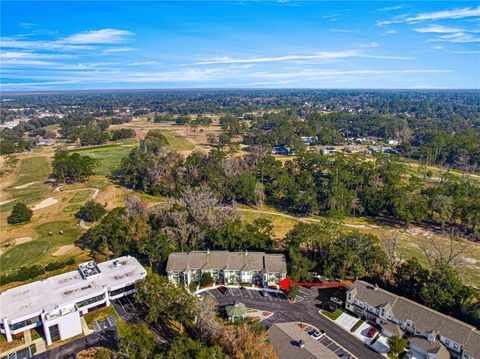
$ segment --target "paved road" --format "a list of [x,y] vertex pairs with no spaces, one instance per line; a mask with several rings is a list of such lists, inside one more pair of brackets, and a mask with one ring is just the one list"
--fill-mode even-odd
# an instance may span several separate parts
[[[286,300],[259,300],[256,296],[252,298],[248,295],[240,296],[235,292],[225,296],[219,294],[218,290],[214,289],[212,293],[221,307],[232,303],[236,300],[241,301],[249,307],[274,312],[274,315],[262,322],[268,327],[277,322],[303,322],[313,325],[318,328],[325,330],[328,336],[360,359],[384,359],[384,357],[371,349],[355,337],[328,319],[318,313],[321,302],[317,299],[323,295],[317,292],[326,290],[314,288],[309,290],[310,294],[298,303],[290,303]],[[309,291],[302,288],[302,292]]]
[[95,333],[73,341],[67,344],[61,346],[33,356],[33,358],[44,359],[66,359],[75,358],[76,354],[83,350],[94,347],[102,346],[108,348],[115,348],[117,340],[117,332],[116,327],[111,327],[98,333]]

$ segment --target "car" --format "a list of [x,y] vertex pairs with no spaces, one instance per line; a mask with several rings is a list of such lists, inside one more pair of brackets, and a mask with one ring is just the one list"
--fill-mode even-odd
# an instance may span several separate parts
[[310,334],[311,337],[316,340],[319,340],[325,336],[325,332],[322,330],[320,331],[316,331],[312,334]]
[[317,330],[313,328],[308,328],[310,329],[306,332],[310,335],[311,335],[315,333],[316,331],[317,333]]
[[224,286],[221,286],[217,288],[220,293],[224,295],[228,295],[230,293],[228,288]]
[[340,306],[344,305],[343,304],[343,301],[337,297],[336,296],[332,296],[330,299],[332,302]]
[[374,327],[371,327],[367,334],[368,337],[372,338],[375,334],[377,331],[378,330]]

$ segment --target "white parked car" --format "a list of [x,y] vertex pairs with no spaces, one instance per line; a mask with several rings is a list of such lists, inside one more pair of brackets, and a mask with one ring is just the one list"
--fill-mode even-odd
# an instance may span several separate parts
[[312,334],[311,335],[312,338],[316,340],[319,340],[325,336],[325,332],[322,330],[320,331],[316,331]]
[[340,306],[342,306],[343,305],[343,301],[337,297],[333,296],[330,299],[332,302]]

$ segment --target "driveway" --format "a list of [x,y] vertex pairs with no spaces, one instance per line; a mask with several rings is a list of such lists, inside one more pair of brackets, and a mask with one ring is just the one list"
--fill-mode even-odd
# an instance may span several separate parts
[[236,300],[243,302],[248,307],[274,312],[274,314],[262,323],[268,327],[277,322],[301,322],[310,324],[325,331],[328,336],[347,350],[360,359],[384,359],[384,357],[363,343],[353,335],[318,313],[322,302],[318,300],[319,294],[323,289],[314,288],[310,289],[302,288],[302,300],[296,303],[290,303],[281,296],[269,296],[270,298],[262,299],[252,291],[252,298],[248,294],[242,296],[238,294],[237,290],[231,292],[226,295],[221,295],[217,289],[213,289],[201,294],[204,295],[211,295],[215,297],[220,306],[230,305]]
[[387,343],[388,339],[389,338],[382,334],[375,342],[373,345],[371,345],[376,351],[382,354],[386,354],[385,355],[390,351],[390,349]]
[[359,320],[359,318],[353,316],[347,313],[342,313],[336,320],[335,322],[346,330],[350,331],[350,330]]
[[365,322],[361,324],[353,334],[356,336],[365,343],[368,344],[374,339],[372,338],[367,335],[370,329],[373,328],[367,323]]

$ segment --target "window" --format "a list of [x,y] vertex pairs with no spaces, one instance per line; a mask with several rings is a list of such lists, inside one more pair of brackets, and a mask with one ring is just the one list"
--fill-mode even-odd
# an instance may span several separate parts
[[53,342],[60,340],[60,337],[59,328],[58,324],[52,325],[54,326],[49,327],[49,331],[51,340]]
[[10,329],[12,330],[16,330],[33,324],[41,322],[41,320],[40,316],[36,316],[20,322],[10,325]]
[[111,291],[109,291],[109,296],[116,296],[122,293],[130,291],[136,288],[134,284],[131,284],[131,285]]
[[76,303],[77,307],[79,307],[80,308],[96,302],[103,300],[105,297],[105,293],[102,294],[82,301]]

